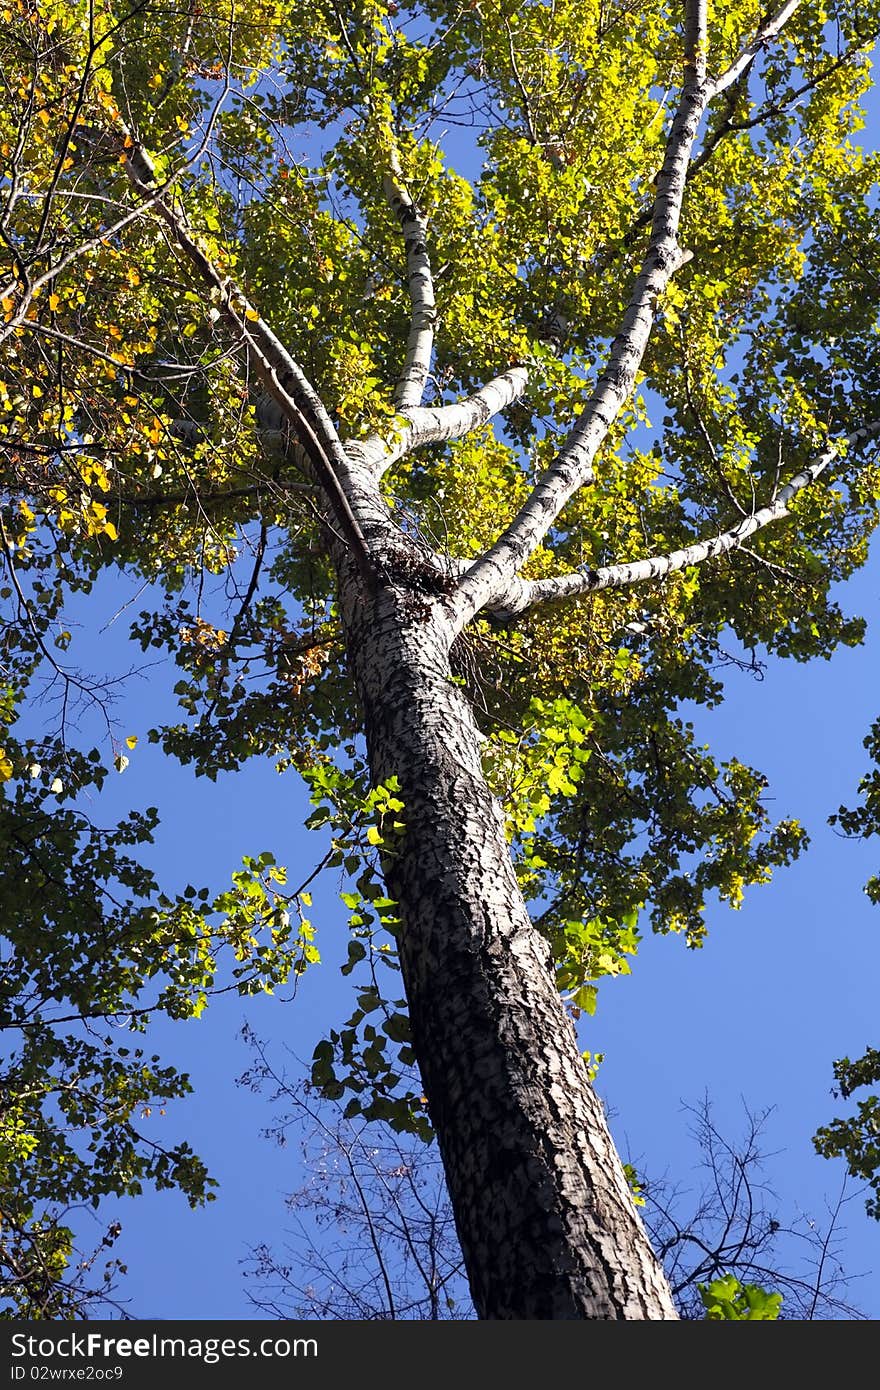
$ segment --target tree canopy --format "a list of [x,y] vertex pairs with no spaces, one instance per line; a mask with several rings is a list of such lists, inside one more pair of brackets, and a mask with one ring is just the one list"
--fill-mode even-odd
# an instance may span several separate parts
[[[865,563],[880,499],[879,158],[858,143],[880,13],[873,0],[671,5],[661,0],[358,0],[181,0],[9,0],[0,37],[0,428],[3,444],[0,813],[3,953],[2,1284],[9,1307],[29,1317],[77,1317],[84,1295],[72,1272],[68,1207],[154,1186],[179,1186],[194,1205],[211,1197],[211,1177],[188,1145],[158,1149],[137,1132],[137,1109],[185,1094],[189,1082],[149,1052],[150,1015],[199,1016],[217,988],[268,992],[317,961],[310,893],[266,853],[245,858],[229,886],[166,890],[149,866],[158,810],[139,807],[107,830],[94,823],[85,796],[125,769],[135,741],[106,711],[107,687],[67,661],[69,608],[114,574],[143,585],[130,633],[136,652],[170,654],[180,709],[158,718],[148,738],[210,779],[260,757],[306,780],[328,848],[315,859],[346,874],[352,1013],[316,1039],[312,1084],[357,1114],[431,1137],[421,1086],[404,1084],[416,1057],[397,961],[401,918],[387,875],[409,823],[401,780],[370,767],[345,586],[405,593],[411,615],[444,605],[453,628],[451,679],[474,713],[486,782],[503,807],[510,853],[571,1018],[593,1011],[601,978],[625,973],[645,929],[703,943],[708,903],[731,904],[804,850],[804,828],[770,816],[762,773],[699,744],[685,710],[721,701],[720,667],[771,653],[801,662],[862,641],[864,623],[841,610],[835,586]],[[866,1177],[877,1175],[876,1099],[844,1131],[821,1141]],[[103,744],[79,743],[73,712],[87,704],[107,715]],[[876,1055],[839,1063],[843,1094],[877,1079]],[[876,789],[871,781],[845,829],[876,833]]]

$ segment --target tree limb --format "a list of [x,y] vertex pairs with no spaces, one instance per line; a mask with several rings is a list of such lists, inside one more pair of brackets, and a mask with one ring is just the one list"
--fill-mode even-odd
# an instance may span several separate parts
[[[240,289],[229,277],[224,277],[215,266],[188,225],[184,214],[176,211],[164,196],[154,197],[154,207],[170,229],[176,241],[201,276],[228,322],[240,335],[265,386],[303,446],[315,477],[324,491],[340,531],[369,587],[374,588],[382,575],[365,537],[362,521],[386,523],[388,511],[374,486],[365,492],[363,471],[356,473],[320,397],[300,367]],[[135,140],[126,151],[125,169],[131,183],[142,198],[152,195],[155,178],[152,162],[141,143]]]
[[753,38],[740,52],[732,64],[710,84],[707,100],[711,100],[737,81],[747,70],[760,52],[772,38],[776,36],[799,7],[802,0],[785,0],[785,2],[760,25]]
[[817,457],[783,487],[772,504],[754,511],[730,529],[681,549],[641,560],[621,563],[535,581],[517,581],[505,597],[502,608],[492,608],[498,618],[519,615],[538,604],[653,580],[661,580],[671,573],[700,564],[736,549],[749,537],[769,524],[788,516],[789,504],[798,493],[814,482],[829,465],[840,456],[841,442],[851,447],[880,435],[880,421],[873,421],[827,446]]
[[375,433],[364,440],[349,441],[346,446],[349,457],[356,456],[379,477],[398,460],[416,448],[433,443],[442,443],[465,436],[481,426],[522,395],[528,382],[528,370],[523,366],[515,366],[487,383],[471,396],[440,407],[412,407],[401,412],[404,422],[390,440]]

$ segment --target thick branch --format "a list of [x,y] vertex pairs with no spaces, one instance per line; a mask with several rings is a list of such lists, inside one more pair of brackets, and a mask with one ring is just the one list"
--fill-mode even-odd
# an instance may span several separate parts
[[529,380],[526,367],[516,366],[487,383],[470,397],[441,407],[412,407],[401,412],[404,421],[390,439],[375,434],[362,441],[351,441],[346,446],[350,457],[356,456],[378,476],[414,449],[431,443],[443,443],[466,436],[478,428],[522,395]]
[[[783,487],[772,503],[750,514],[729,530],[670,553],[535,581],[516,581],[499,609],[493,609],[497,616],[508,618],[519,615],[538,604],[664,578],[671,573],[700,564],[739,548],[751,535],[788,515],[789,504],[798,493],[814,482],[841,453],[841,441],[835,441]],[[874,421],[849,434],[842,442],[851,448],[880,435],[880,421]]]
[[687,0],[685,34],[685,77],[681,97],[669,136],[655,200],[650,242],[620,330],[613,344],[610,357],[592,395],[554,462],[536,485],[529,499],[493,547],[473,567],[460,584],[456,602],[456,621],[460,628],[499,590],[505,587],[540,543],[571,496],[593,478],[592,465],[597,452],[633,386],[652,328],[656,305],[669,280],[681,262],[677,236],[691,150],[707,100],[706,57],[706,0]]
[[799,7],[801,0],[788,0],[760,25],[754,37],[740,52],[732,64],[711,85],[708,95],[710,100],[735,83],[747,70],[760,52],[772,38],[776,36]]
[[395,392],[395,404],[401,410],[420,406],[431,363],[436,315],[433,281],[426,241],[426,224],[400,183],[400,172],[398,160],[393,156],[391,171],[383,181],[384,192],[394,214],[402,228],[406,251],[408,288],[412,308],[411,323],[403,368]]

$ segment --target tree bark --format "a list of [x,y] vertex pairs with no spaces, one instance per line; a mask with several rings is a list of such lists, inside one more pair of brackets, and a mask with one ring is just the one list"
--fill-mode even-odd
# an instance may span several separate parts
[[376,783],[398,775],[406,827],[397,852],[387,858],[386,882],[401,916],[400,954],[416,1052],[439,1144],[475,1306],[483,1319],[669,1319],[677,1317],[668,1287],[642,1227],[622,1167],[554,981],[548,946],[533,927],[513,870],[500,806],[487,786],[481,770],[480,739],[468,702],[453,680],[449,657],[452,624],[439,599],[386,587],[369,599],[353,575],[342,603],[349,655],[363,708],[371,772]]

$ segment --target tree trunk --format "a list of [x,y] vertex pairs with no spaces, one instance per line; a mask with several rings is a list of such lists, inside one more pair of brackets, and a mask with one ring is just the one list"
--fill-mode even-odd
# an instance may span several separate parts
[[440,1149],[475,1306],[483,1319],[669,1319],[677,1317],[665,1279],[650,1246],[552,975],[549,949],[532,924],[510,860],[501,808],[487,787],[480,765],[480,738],[468,702],[451,677],[447,623],[438,601],[387,587],[367,601],[352,580],[342,605],[350,658],[362,703],[372,776],[376,782],[398,775],[406,827],[397,854],[388,858],[386,880],[401,916],[400,956],[416,1052]]

